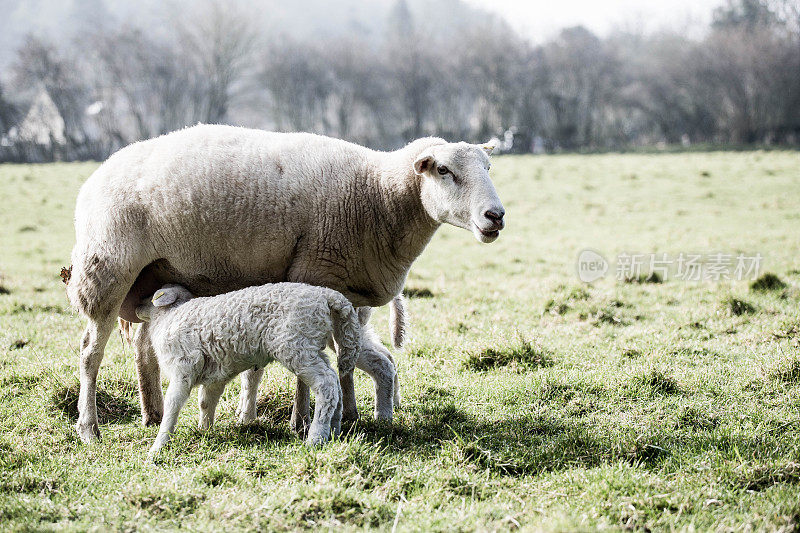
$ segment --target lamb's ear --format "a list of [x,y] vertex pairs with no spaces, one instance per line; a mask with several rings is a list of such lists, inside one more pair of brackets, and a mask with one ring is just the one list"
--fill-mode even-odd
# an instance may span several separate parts
[[178,291],[169,288],[167,289],[160,289],[153,295],[152,300],[153,305],[157,307],[162,307],[170,305],[174,303],[177,299],[178,295]]
[[482,145],[481,148],[484,150],[486,154],[490,156],[497,145],[497,141],[493,139]]
[[414,169],[417,175],[422,175],[435,167],[436,162],[430,151],[426,150],[418,156],[414,163]]

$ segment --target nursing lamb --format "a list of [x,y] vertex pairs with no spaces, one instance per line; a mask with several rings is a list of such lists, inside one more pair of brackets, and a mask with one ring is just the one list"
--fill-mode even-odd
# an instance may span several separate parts
[[[208,429],[213,423],[216,406],[227,382],[247,368],[262,368],[273,360],[278,360],[314,391],[317,398],[314,417],[307,438],[307,444],[318,445],[340,431],[342,411],[342,393],[336,373],[330,366],[324,352],[329,335],[336,341],[339,373],[352,373],[361,351],[361,335],[357,312],[345,297],[333,290],[303,284],[280,283],[248,288],[212,297],[196,298],[181,285],[167,285],[135,309],[137,317],[149,323],[150,340],[159,362],[169,376],[164,415],[158,435],[149,453],[152,458],[168,440],[175,427],[178,415],[194,386],[202,385],[199,397],[201,428]],[[391,410],[392,374],[379,395]]]
[[[292,281],[332,288],[342,293],[356,307],[384,306],[400,293],[410,267],[443,222],[470,230],[480,242],[493,242],[504,227],[504,210],[489,177],[489,151],[481,146],[430,138],[420,139],[395,152],[380,152],[335,139],[304,133],[273,133],[234,127],[205,125],[193,127],[123,148],[97,169],[79,191],[75,215],[76,243],[72,253],[72,276],[67,288],[71,303],[89,319],[80,347],[80,383],[78,433],[85,442],[99,438],[95,398],[97,375],[106,344],[118,316],[138,323],[134,310],[140,301],[167,283],[179,283],[197,295],[208,296],[269,282]],[[163,409],[158,364],[148,340],[146,323],[136,332],[136,359],[144,424],[158,423]],[[297,429],[308,416],[306,388],[299,381],[293,423]],[[354,393],[351,383],[343,385],[345,417],[356,418]],[[387,359],[392,355],[371,335],[364,341]],[[256,378],[254,371],[247,371],[243,379]]]

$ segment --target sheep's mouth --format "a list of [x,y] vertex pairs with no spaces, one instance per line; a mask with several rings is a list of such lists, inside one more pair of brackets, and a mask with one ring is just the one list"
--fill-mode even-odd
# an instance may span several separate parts
[[491,243],[499,237],[500,231],[499,229],[489,230],[485,230],[481,228],[475,223],[473,221],[473,231],[478,230],[475,234],[479,241],[486,243]]

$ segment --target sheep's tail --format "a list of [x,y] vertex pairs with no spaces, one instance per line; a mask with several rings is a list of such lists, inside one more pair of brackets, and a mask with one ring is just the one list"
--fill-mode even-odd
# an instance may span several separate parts
[[407,329],[407,310],[405,304],[405,300],[402,293],[394,297],[390,304],[390,325],[393,348],[399,349],[403,346]]
[[353,372],[361,350],[361,329],[357,312],[350,302],[340,294],[336,294],[329,297],[328,302],[333,324],[333,336],[336,343],[338,366],[340,376]]
[[132,345],[133,339],[133,325],[131,322],[127,321],[120,317],[118,320],[120,334],[124,340],[128,343],[129,346]]

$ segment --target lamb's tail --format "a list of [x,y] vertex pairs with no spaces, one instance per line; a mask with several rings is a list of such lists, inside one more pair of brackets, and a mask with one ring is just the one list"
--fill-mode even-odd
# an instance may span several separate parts
[[407,327],[407,310],[405,304],[405,300],[402,293],[394,297],[390,305],[390,325],[393,347],[397,349],[401,348],[404,344]]
[[340,376],[351,373],[354,369],[361,350],[361,329],[357,312],[350,302],[342,295],[337,294],[329,297],[328,301],[333,323],[333,336],[337,346],[337,353],[338,367]]

